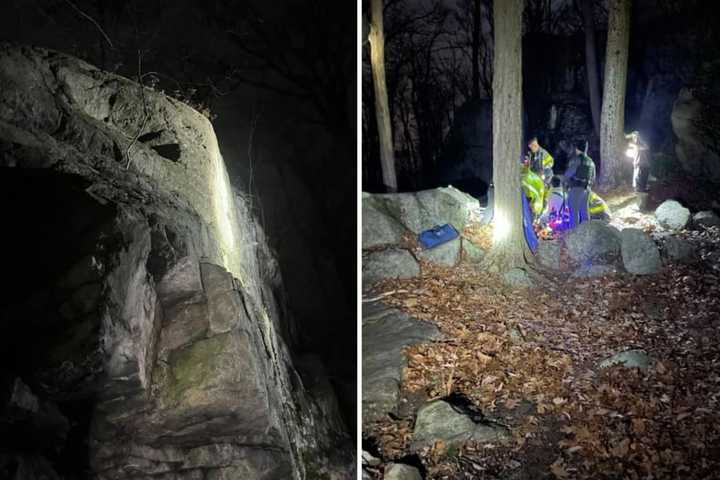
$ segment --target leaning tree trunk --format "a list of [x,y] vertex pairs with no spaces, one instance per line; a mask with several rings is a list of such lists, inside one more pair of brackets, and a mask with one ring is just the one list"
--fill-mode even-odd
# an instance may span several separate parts
[[494,21],[493,106],[493,154],[494,216],[493,245],[488,257],[488,264],[502,271],[525,266],[525,241],[523,231],[520,174],[520,165],[522,134],[522,79],[521,38],[522,16],[524,0],[494,0]]
[[371,0],[371,18],[369,38],[371,57],[371,65],[375,98],[375,111],[379,138],[381,166],[384,186],[388,192],[397,192],[397,183],[391,125],[385,76],[384,45],[383,18],[383,0]]
[[626,88],[630,22],[631,0],[609,0],[608,36],[606,54],[605,77],[600,134],[601,173],[600,178],[600,183],[607,188],[616,186],[621,183],[620,175],[621,171],[624,119],[624,109]]
[[592,0],[580,0],[585,34],[585,46],[586,70],[591,109],[594,131],[596,135],[600,135],[600,91],[598,73],[595,36],[592,7]]

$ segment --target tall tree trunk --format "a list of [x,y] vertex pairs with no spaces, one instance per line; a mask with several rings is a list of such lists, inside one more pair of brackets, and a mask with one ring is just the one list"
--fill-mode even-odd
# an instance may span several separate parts
[[596,135],[600,135],[600,116],[601,102],[598,73],[595,36],[592,6],[592,0],[580,0],[585,34],[585,46],[586,70],[592,117],[594,130]]
[[480,96],[480,68],[479,61],[480,39],[482,23],[481,10],[481,0],[474,0],[472,40],[472,97],[477,100]]
[[494,0],[494,21],[493,108],[493,171],[494,193],[494,221],[493,244],[489,257],[488,263],[503,271],[525,266],[525,241],[523,232],[520,173],[520,165],[522,134],[522,58],[521,54],[522,16],[524,0]]
[[371,17],[369,37],[374,90],[375,94],[375,108],[376,118],[379,135],[381,166],[384,186],[388,192],[397,192],[397,185],[392,134],[385,75],[383,17],[383,0],[371,0]]
[[600,180],[601,184],[606,187],[614,187],[621,183],[620,175],[623,158],[622,150],[623,142],[624,117],[630,24],[631,0],[609,0],[608,36],[607,41],[604,90],[603,97],[600,134],[601,171]]

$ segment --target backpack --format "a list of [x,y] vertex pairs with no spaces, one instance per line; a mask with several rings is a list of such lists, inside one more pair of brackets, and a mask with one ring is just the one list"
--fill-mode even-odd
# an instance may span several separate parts
[[574,180],[581,183],[587,184],[590,182],[592,167],[590,163],[590,159],[584,155],[582,158],[582,162],[577,168],[573,177],[573,181]]

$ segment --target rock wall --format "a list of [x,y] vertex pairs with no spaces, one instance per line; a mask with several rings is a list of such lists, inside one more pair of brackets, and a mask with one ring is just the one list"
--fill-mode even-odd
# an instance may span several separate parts
[[[332,389],[317,376],[299,374],[294,365],[308,362],[292,353],[292,321],[285,307],[283,286],[277,263],[242,196],[232,190],[211,124],[200,114],[183,104],[126,79],[99,70],[75,58],[42,49],[0,44],[0,165],[6,178],[14,177],[3,193],[11,200],[45,195],[49,184],[58,191],[27,226],[63,249],[39,255],[47,271],[42,282],[23,288],[0,304],[5,323],[2,342],[32,343],[38,327],[46,333],[33,361],[25,363],[22,348],[8,350],[2,382],[21,378],[35,397],[54,405],[76,428],[75,436],[86,448],[60,438],[49,451],[37,448],[37,462],[18,452],[0,455],[0,471],[51,465],[57,478],[75,478],[63,455],[90,456],[85,475],[102,479],[354,478],[352,445],[339,416]],[[17,410],[10,397],[0,397],[0,413]],[[22,256],[33,253],[21,251],[9,271],[23,273]],[[66,217],[66,229],[43,217]],[[15,422],[22,431],[36,427]],[[24,249],[20,240],[12,248]]]

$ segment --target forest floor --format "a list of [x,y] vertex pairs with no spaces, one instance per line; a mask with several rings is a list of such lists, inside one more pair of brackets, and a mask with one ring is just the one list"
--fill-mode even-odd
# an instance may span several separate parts
[[[696,265],[668,265],[658,274],[647,276],[623,274],[591,279],[549,277],[547,282],[527,290],[509,290],[495,277],[467,264],[452,269],[424,266],[421,278],[387,281],[375,287],[375,293],[395,292],[382,300],[415,317],[436,324],[443,334],[443,340],[405,348],[408,360],[401,387],[402,405],[418,405],[435,398],[467,401],[493,423],[508,426],[513,439],[510,445],[468,443],[459,450],[449,449],[441,442],[412,455],[409,449],[414,419],[409,413],[363,426],[364,449],[383,459],[417,463],[428,479],[515,479],[720,478],[720,230],[716,227],[683,232],[703,258]],[[650,368],[598,367],[601,361],[628,349],[642,349],[652,360]],[[373,470],[381,479],[382,465]]]

